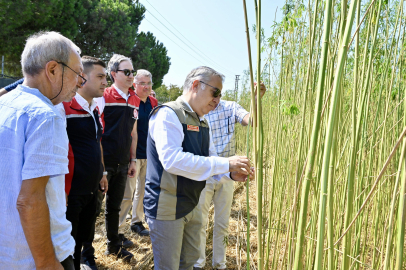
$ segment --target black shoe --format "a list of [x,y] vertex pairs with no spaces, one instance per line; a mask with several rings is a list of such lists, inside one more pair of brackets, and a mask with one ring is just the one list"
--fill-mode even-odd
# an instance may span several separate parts
[[124,262],[125,262],[129,263],[133,257],[133,254],[125,249],[124,247],[120,246],[108,246],[106,251],[105,254],[106,255],[113,255],[117,257],[118,258],[122,258]]
[[133,242],[124,236],[124,234],[120,234],[118,235],[122,245],[125,248],[131,248],[134,244]]
[[92,256],[90,257],[82,257],[83,263],[81,264],[81,268],[85,269],[98,270],[97,265],[96,267],[96,263],[95,261],[96,257]]
[[136,223],[132,225],[131,226],[131,230],[135,233],[141,236],[149,236],[150,234],[150,232],[145,228],[141,222],[137,223]]

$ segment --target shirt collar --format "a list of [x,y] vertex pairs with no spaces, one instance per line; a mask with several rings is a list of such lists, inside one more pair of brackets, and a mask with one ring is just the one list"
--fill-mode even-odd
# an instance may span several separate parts
[[30,87],[22,84],[20,84],[19,86],[18,84],[18,89],[24,92],[26,92],[32,94],[36,96],[42,100],[46,103],[53,106],[53,104],[50,99],[41,93],[39,89],[33,88]]
[[[194,111],[190,105],[185,99],[183,95],[179,97],[188,107],[191,111],[191,112],[195,112]],[[205,120],[204,116],[202,117],[199,116],[200,121],[204,121]]]
[[95,108],[97,106],[96,102],[92,99],[90,106],[90,108],[89,109],[89,104],[86,99],[85,99],[78,93],[77,92],[75,98],[77,102],[82,108],[86,110],[90,110],[91,113]]
[[126,99],[130,96],[130,92],[126,95],[125,93],[114,84],[113,85],[113,86],[120,95],[121,96],[125,99],[128,100]]

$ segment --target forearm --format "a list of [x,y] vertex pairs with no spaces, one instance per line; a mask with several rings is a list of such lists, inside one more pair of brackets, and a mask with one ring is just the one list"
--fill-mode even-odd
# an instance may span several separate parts
[[0,97],[9,92],[3,88],[1,89],[0,90]]
[[137,144],[138,138],[137,133],[136,133],[132,135],[132,141],[130,151],[130,155],[132,159],[135,158],[136,158],[136,154]]
[[48,205],[46,199],[45,192],[43,193],[38,193],[27,196],[20,193],[20,194],[17,200],[17,206],[23,230],[29,247],[35,262],[36,268],[38,269],[53,265],[57,259],[56,258],[51,238],[50,227],[50,219]]
[[203,181],[211,176],[228,172],[229,170],[229,164],[228,159],[220,157],[215,156],[209,157],[198,156],[188,152],[183,152],[181,147],[173,151],[169,150],[160,153],[158,152],[159,157],[164,169],[173,174],[182,176],[198,181]]
[[104,161],[103,150],[102,145],[100,140],[100,144],[101,156],[101,160],[103,167],[104,172],[105,170],[105,166]]

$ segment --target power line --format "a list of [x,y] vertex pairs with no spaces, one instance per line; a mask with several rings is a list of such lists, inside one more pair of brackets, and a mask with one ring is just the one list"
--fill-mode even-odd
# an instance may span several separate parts
[[[212,59],[203,52],[198,48],[188,39],[174,26],[153,6],[148,0],[144,0],[149,3],[154,10],[170,25],[186,40],[195,48],[208,59],[212,61],[212,62],[216,64],[220,67],[226,70],[232,74],[236,72],[234,72],[221,65]],[[150,14],[156,18],[148,9],[147,10]],[[169,30],[165,25],[164,26]],[[184,43],[182,39],[181,41]],[[157,20],[159,21],[158,18]],[[173,33],[172,30],[171,32]],[[185,44],[187,45],[186,42]]]
[[178,44],[169,37],[157,27],[153,24],[147,19],[145,17],[146,22],[147,21],[159,31],[164,35],[176,45],[185,52],[191,56],[195,59],[200,62],[201,60],[198,59],[193,55],[187,51],[185,50]]
[[[229,72],[230,72],[229,70],[223,67],[205,55],[203,54],[206,57],[203,57],[195,50],[186,43],[180,38],[164,24],[157,18],[147,9],[148,12],[160,23],[167,29],[177,38],[190,49],[200,57],[203,59],[206,58],[205,61],[210,61],[216,65],[220,67],[222,68],[220,69],[225,69]],[[193,44],[191,45],[195,47]],[[231,73],[233,73],[232,70]],[[158,13],[160,14],[159,11]],[[162,14],[161,16],[163,17]],[[166,20],[165,17],[164,19]],[[176,29],[175,26],[174,28]],[[178,29],[177,31],[179,32]],[[198,50],[197,47],[196,49]],[[229,73],[228,75],[230,75]]]
[[[190,49],[205,61],[207,61],[207,59],[205,59],[197,52],[187,44],[174,33],[164,24],[149,11],[147,10],[153,17],[167,29],[177,38]],[[197,60],[200,61],[202,60]]]

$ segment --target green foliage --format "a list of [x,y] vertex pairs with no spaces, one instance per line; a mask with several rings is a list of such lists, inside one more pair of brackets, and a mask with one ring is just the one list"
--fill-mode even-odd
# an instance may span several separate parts
[[137,35],[135,44],[131,52],[130,57],[132,58],[135,70],[141,68],[146,69],[152,73],[154,85],[154,89],[159,88],[162,84],[163,79],[164,75],[168,73],[170,65],[170,57],[167,56],[167,50],[162,43],[156,40],[152,33],[148,32],[146,33],[142,32]]
[[178,97],[182,95],[183,89],[180,87],[176,85],[170,84],[169,87],[164,84],[161,85],[161,86],[156,89],[155,90],[156,96],[159,102],[164,103],[164,102],[173,101],[177,99]]
[[129,55],[134,44],[134,40],[137,36],[138,28],[144,16],[145,10],[144,6],[131,0],[33,0],[29,1],[19,0],[0,0],[0,23],[1,27],[0,36],[2,43],[0,47],[0,55],[5,55],[6,64],[5,68],[10,75],[21,75],[19,60],[27,37],[42,30],[57,31],[74,41],[82,50],[82,54],[98,57],[104,60],[108,60],[114,52]]

